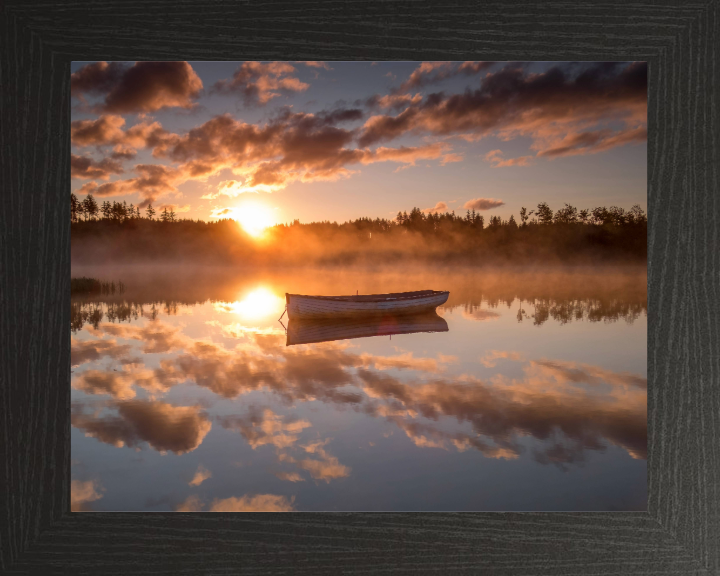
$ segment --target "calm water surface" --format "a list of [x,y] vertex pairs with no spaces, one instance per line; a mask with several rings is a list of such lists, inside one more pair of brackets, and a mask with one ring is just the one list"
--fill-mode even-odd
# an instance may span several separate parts
[[[184,511],[298,510],[309,511],[642,510],[646,508],[647,396],[646,347],[647,321],[646,272],[638,269],[512,270],[469,269],[431,272],[397,268],[385,271],[347,270],[260,271],[162,267],[73,268],[73,275],[124,281],[125,293],[72,301],[72,497],[74,510]],[[450,300],[436,311],[448,331],[411,333],[291,345],[278,318],[284,310],[284,292],[314,294],[363,294],[421,289],[450,290]]]

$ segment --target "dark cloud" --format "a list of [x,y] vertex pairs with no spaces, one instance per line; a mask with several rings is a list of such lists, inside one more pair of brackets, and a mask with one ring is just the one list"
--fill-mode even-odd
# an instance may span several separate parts
[[123,446],[138,447],[145,443],[149,444],[153,449],[163,452],[168,451],[181,454],[192,451],[198,447],[211,428],[211,423],[206,415],[197,407],[183,407],[155,401],[130,400],[116,403],[114,407],[117,411],[117,416],[99,416],[86,414],[81,405],[74,405],[71,419],[72,425],[81,430],[88,436],[96,438],[100,441],[119,447]]
[[71,94],[81,99],[84,94],[100,95],[108,93],[117,85],[128,68],[126,64],[119,62],[106,62],[102,61],[89,64],[80,69],[71,75]]
[[122,174],[124,171],[121,164],[117,161],[110,158],[105,158],[98,162],[89,157],[71,154],[71,177],[85,179],[102,179],[107,180],[112,174]]
[[[531,74],[522,67],[510,64],[484,77],[480,88],[459,94],[448,95],[437,93],[426,96],[421,103],[411,105],[396,116],[373,116],[366,121],[358,141],[362,147],[391,140],[409,132],[442,135],[469,132],[480,136],[495,131],[505,140],[523,134],[534,138],[533,148],[540,152],[553,149],[565,138],[578,132],[589,132],[586,127],[615,120],[624,123],[626,127],[619,131],[606,126],[601,129],[616,132],[644,127],[646,123],[647,105],[647,67],[645,62],[636,62],[628,65],[621,63],[603,63],[587,65],[578,73],[577,66],[557,65],[543,73]],[[614,139],[603,131],[599,140],[605,140],[605,149],[642,138],[640,131],[631,137]],[[585,152],[591,151],[593,147],[586,147]]]
[[131,66],[115,63],[98,62],[86,66],[71,75],[71,91],[74,96],[81,98],[86,94],[104,95],[104,104],[98,107],[102,111],[116,113],[147,113],[171,107],[189,108],[193,107],[203,87],[202,82],[188,62],[137,62]]
[[468,76],[477,74],[487,69],[492,66],[495,62],[477,62],[469,61],[458,65],[452,62],[422,62],[419,67],[414,70],[408,79],[400,87],[401,93],[410,89],[417,89],[429,85],[437,83],[460,74]]

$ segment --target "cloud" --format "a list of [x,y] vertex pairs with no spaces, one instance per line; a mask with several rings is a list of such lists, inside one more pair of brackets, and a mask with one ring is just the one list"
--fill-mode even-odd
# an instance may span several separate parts
[[208,479],[212,477],[212,473],[201,464],[200,464],[192,479],[189,483],[190,486],[198,486]]
[[231,94],[236,93],[242,95],[244,102],[246,106],[265,105],[268,101],[281,95],[281,93],[288,94],[307,90],[310,86],[292,75],[295,71],[294,67],[286,62],[272,62],[264,64],[259,62],[248,61],[243,63],[235,72],[232,78],[218,81],[213,85],[213,91],[223,94]]
[[500,318],[500,314],[496,312],[489,310],[477,308],[475,309],[463,310],[462,314],[463,318],[464,318],[476,321],[489,321],[496,320]]
[[211,428],[211,423],[205,414],[201,413],[198,407],[183,407],[155,401],[130,400],[115,403],[113,407],[117,410],[117,416],[97,416],[85,414],[81,405],[75,405],[71,418],[72,425],[85,432],[86,436],[97,438],[99,441],[119,447],[125,446],[139,447],[145,442],[157,451],[183,454],[195,450],[200,444]]
[[538,156],[555,157],[598,153],[619,146],[647,141],[647,127],[638,127],[616,132],[609,130],[602,130],[591,132],[583,132],[567,134],[563,139],[559,141],[552,147],[538,152]]
[[190,495],[187,499],[177,506],[175,507],[175,511],[180,512],[197,512],[202,511],[203,505],[198,495]]
[[410,105],[418,105],[422,100],[422,96],[419,92],[414,95],[404,94],[390,94],[382,96],[378,95],[375,95],[363,101],[357,101],[356,104],[362,103],[369,108],[379,108],[397,110],[404,108]]
[[176,186],[187,180],[178,170],[161,164],[139,164],[134,167],[134,171],[139,175],[134,178],[114,181],[99,185],[95,182],[86,183],[77,191],[82,194],[90,193],[99,197],[109,197],[137,193],[145,200],[137,205],[142,208],[155,201],[158,197],[166,195],[174,195],[178,193]]
[[96,370],[87,370],[72,380],[72,387],[87,393],[98,395],[107,394],[119,400],[128,400],[135,397],[136,393],[132,387],[133,383],[133,379],[131,375],[125,372],[121,372]]
[[78,120],[71,122],[71,141],[73,145],[81,146],[98,145],[104,145],[119,142],[123,139],[124,135],[122,128],[125,124],[125,119],[117,115],[101,115],[97,120]]
[[104,96],[104,103],[97,108],[105,112],[118,113],[145,113],[173,107],[192,108],[200,94],[203,84],[188,62],[137,62],[130,66],[120,63],[97,62],[86,66],[71,75],[71,94],[83,100],[86,94]]
[[[540,155],[543,151],[567,148],[562,142],[569,133],[601,131],[601,139],[606,141],[603,149],[638,141],[643,137],[640,128],[646,127],[647,105],[647,65],[643,61],[629,64],[611,62],[587,64],[582,66],[559,64],[542,73],[531,73],[521,66],[512,63],[484,77],[480,88],[450,95],[440,93],[428,94],[421,103],[410,105],[396,116],[378,115],[370,117],[365,123],[357,142],[363,147],[392,140],[408,133],[423,133],[436,135],[471,134],[478,136],[495,133],[502,139],[508,140],[520,136],[533,138],[532,148]],[[422,78],[436,70],[446,70],[435,62],[435,67],[416,70],[416,78]],[[585,148],[571,145],[571,149],[580,151]],[[625,124],[623,129],[614,127]]]
[[317,61],[303,61],[302,63],[309,67],[316,68],[321,68],[326,70],[330,70],[334,69],[330,67],[327,62]]
[[450,163],[454,163],[463,161],[464,157],[462,154],[456,154],[447,154],[443,156],[441,161],[441,165],[444,166]]
[[409,78],[400,87],[400,91],[406,91],[412,88],[420,88],[429,85],[438,83],[446,79],[462,74],[467,76],[477,74],[493,65],[493,62],[475,62],[469,61],[457,66],[452,62],[424,62],[412,72]]
[[95,120],[79,120],[71,122],[71,144],[78,147],[97,146],[95,147],[114,146],[111,158],[118,160],[133,158],[137,152],[134,148],[156,147],[160,150],[166,139],[172,139],[173,135],[164,130],[159,122],[148,123],[144,121],[124,130],[125,120],[120,116],[110,114],[101,116]]
[[275,472],[274,475],[282,480],[293,482],[297,482],[304,481],[301,475],[296,472],[284,472]]
[[284,113],[264,125],[252,125],[237,121],[228,114],[216,117],[181,136],[163,137],[153,152],[155,156],[169,159],[181,164],[175,172],[185,178],[204,178],[227,168],[243,178],[224,181],[222,189],[205,194],[205,199],[212,199],[222,194],[235,196],[247,192],[271,192],[285,187],[292,182],[331,181],[352,175],[347,166],[388,161],[413,165],[417,159],[436,159],[451,152],[445,143],[436,143],[417,147],[379,148],[371,150],[348,147],[354,138],[354,131],[336,126],[335,124],[361,117],[361,111],[354,109],[340,109],[316,114]]
[[121,164],[115,160],[109,158],[105,158],[98,163],[90,157],[71,154],[71,177],[85,179],[97,178],[107,180],[111,175],[123,173],[123,169]]
[[137,154],[137,150],[130,146],[126,146],[121,144],[117,144],[113,149],[111,156],[112,159],[127,160],[134,159]]
[[[400,427],[416,446],[458,450],[475,449],[492,458],[513,458],[523,451],[522,436],[534,439],[533,456],[540,462],[561,467],[582,462],[588,451],[603,451],[611,444],[623,448],[633,458],[647,457],[647,379],[641,375],[590,365],[550,359],[525,360],[514,351],[490,350],[479,362],[489,368],[502,358],[521,363],[521,377],[511,378],[496,374],[490,383],[469,375],[443,379],[445,365],[456,360],[452,357],[418,358],[407,352],[388,357],[355,352],[344,343],[331,342],[310,346],[286,347],[282,334],[247,334],[247,340],[230,350],[211,341],[197,341],[155,321],[146,327],[101,324],[97,332],[138,339],[148,351],[175,350],[177,356],[162,359],[157,370],[128,370],[127,383],[162,391],[177,382],[191,381],[229,399],[257,390],[272,392],[289,406],[302,401],[327,402],[337,406],[384,418]],[[135,400],[108,403],[110,414],[87,415],[80,406],[73,409],[73,425],[106,443],[139,447],[145,441],[157,450],[188,451],[197,446],[211,425],[197,407],[180,407]],[[282,416],[269,409],[251,407],[246,414],[219,418],[222,427],[239,432],[253,448],[273,446],[279,462],[296,466],[286,474],[306,472],[318,482],[348,476],[351,470],[326,451],[329,439],[298,443],[311,422],[290,416]],[[124,373],[111,372],[107,380],[97,378],[97,391],[121,389],[114,378],[125,379]],[[172,425],[182,417],[189,419],[190,425]],[[185,435],[174,439],[169,430],[181,430]],[[491,312],[467,310],[470,315]],[[435,421],[443,421],[442,429],[435,427]]]
[[531,362],[532,366],[536,367],[557,380],[563,382],[598,384],[605,382],[618,386],[633,387],[641,389],[647,389],[647,378],[627,372],[615,372],[595,366],[562,361],[540,360]]
[[351,469],[348,467],[339,463],[337,458],[328,454],[324,447],[329,441],[329,439],[312,443],[303,447],[306,452],[318,456],[320,459],[303,459],[298,462],[299,467],[310,473],[311,477],[317,480],[323,480],[328,484],[331,480],[349,476]]
[[221,425],[225,428],[239,432],[247,440],[249,445],[254,449],[264,445],[272,445],[279,449],[292,446],[298,439],[298,435],[302,430],[311,426],[310,422],[286,417],[284,418],[269,409],[260,410],[252,406],[249,412],[245,417],[229,416],[220,418]]
[[71,485],[71,511],[75,512],[82,511],[87,511],[92,509],[89,503],[100,499],[104,496],[100,492],[104,491],[97,481],[93,480],[83,482],[76,480],[72,480]]
[[521,356],[518,352],[491,350],[480,359],[481,364],[486,367],[495,367],[498,359],[507,359],[518,362],[522,360]]
[[88,362],[92,362],[106,356],[116,360],[127,356],[132,346],[125,344],[119,345],[113,340],[85,340],[81,341],[73,338],[71,341],[71,366],[75,367]]
[[413,88],[419,88],[428,84],[435,83],[449,77],[453,74],[452,68],[453,62],[422,62],[411,74],[409,78],[400,87],[401,92]]
[[442,201],[438,201],[434,207],[425,209],[422,211],[428,214],[436,214],[448,212],[449,208],[446,202]]
[[474,210],[483,211],[488,210],[499,207],[505,204],[505,202],[501,200],[492,198],[478,198],[467,201],[462,208],[469,210]]
[[501,150],[497,149],[498,150],[493,150],[487,153],[484,158],[487,161],[492,163],[494,167],[523,166],[529,166],[534,158],[533,156],[525,156],[509,159],[503,159],[503,154]]
[[293,502],[295,497],[289,499],[284,496],[268,494],[260,494],[252,496],[245,496],[238,498],[234,497],[223,499],[215,499],[212,503],[209,510],[211,512],[286,512],[294,510]]

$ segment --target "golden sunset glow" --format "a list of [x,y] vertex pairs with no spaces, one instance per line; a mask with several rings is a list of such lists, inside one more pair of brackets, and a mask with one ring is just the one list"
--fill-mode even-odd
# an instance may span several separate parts
[[216,303],[214,306],[216,310],[237,314],[246,319],[260,319],[276,314],[279,316],[283,311],[285,304],[284,300],[266,288],[260,287],[247,294],[242,300],[232,302]]
[[231,209],[230,217],[238,222],[246,233],[254,237],[261,236],[265,229],[274,224],[273,214],[271,209],[262,204],[249,202]]

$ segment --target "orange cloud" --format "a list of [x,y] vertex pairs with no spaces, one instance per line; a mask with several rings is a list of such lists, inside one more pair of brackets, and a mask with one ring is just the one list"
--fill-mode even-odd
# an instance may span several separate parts
[[135,397],[136,393],[132,386],[134,381],[131,375],[125,372],[110,372],[98,370],[88,370],[72,380],[72,387],[87,393],[98,395],[107,394],[119,400],[128,400]]
[[75,367],[85,363],[94,361],[106,356],[117,360],[126,357],[130,351],[130,345],[119,345],[113,340],[78,340],[73,338],[71,341],[71,366]]
[[341,478],[349,476],[351,469],[348,467],[339,463],[337,458],[327,453],[324,447],[329,441],[329,439],[312,443],[303,447],[307,453],[317,455],[320,459],[304,459],[297,462],[298,466],[310,473],[311,477],[317,480],[323,480],[327,483],[334,479]]
[[237,93],[243,96],[244,102],[246,106],[262,105],[284,93],[302,92],[309,88],[308,84],[302,82],[297,78],[290,75],[296,71],[292,65],[286,62],[272,62],[264,64],[259,62],[248,61],[243,63],[235,72],[232,78],[218,81],[212,86],[215,92],[227,94]]
[[195,512],[202,511],[203,507],[202,501],[200,500],[199,496],[195,495],[190,495],[187,499],[177,506],[175,507],[175,511],[180,512]]
[[261,412],[252,407],[249,413],[246,417],[231,416],[221,417],[220,422],[224,428],[239,431],[253,449],[265,445],[272,445],[279,449],[292,446],[298,439],[298,435],[302,430],[311,426],[310,422],[303,420],[298,420],[290,418],[284,418],[276,414],[271,409],[266,409]]
[[72,479],[71,486],[71,511],[75,512],[92,510],[89,503],[99,500],[103,497],[101,493],[103,490],[97,482],[93,480],[83,482]]
[[464,209],[471,210],[476,210],[480,211],[489,210],[494,208],[499,207],[505,204],[505,202],[501,200],[492,198],[475,198],[467,201],[463,206]]
[[448,212],[449,208],[446,202],[442,201],[437,202],[435,206],[431,208],[424,209],[423,212],[430,214],[436,214]]
[[199,486],[203,482],[208,479],[212,477],[212,473],[208,470],[201,464],[198,468],[189,484],[191,486]]
[[252,496],[234,497],[223,499],[215,499],[211,505],[209,511],[214,512],[285,512],[294,510],[294,497],[289,499],[284,496],[268,494],[260,494]]
[[302,63],[309,67],[316,68],[321,68],[327,70],[331,70],[333,69],[329,66],[327,62],[317,61],[303,61]]
[[497,149],[498,150],[493,150],[485,155],[485,160],[492,163],[494,167],[523,166],[530,165],[533,159],[533,156],[525,156],[508,159],[503,159],[503,154],[501,150]]
[[122,141],[125,133],[122,128],[125,124],[125,119],[117,115],[103,115],[95,120],[79,120],[71,122],[71,143],[78,146],[87,146],[94,145],[99,146]]

